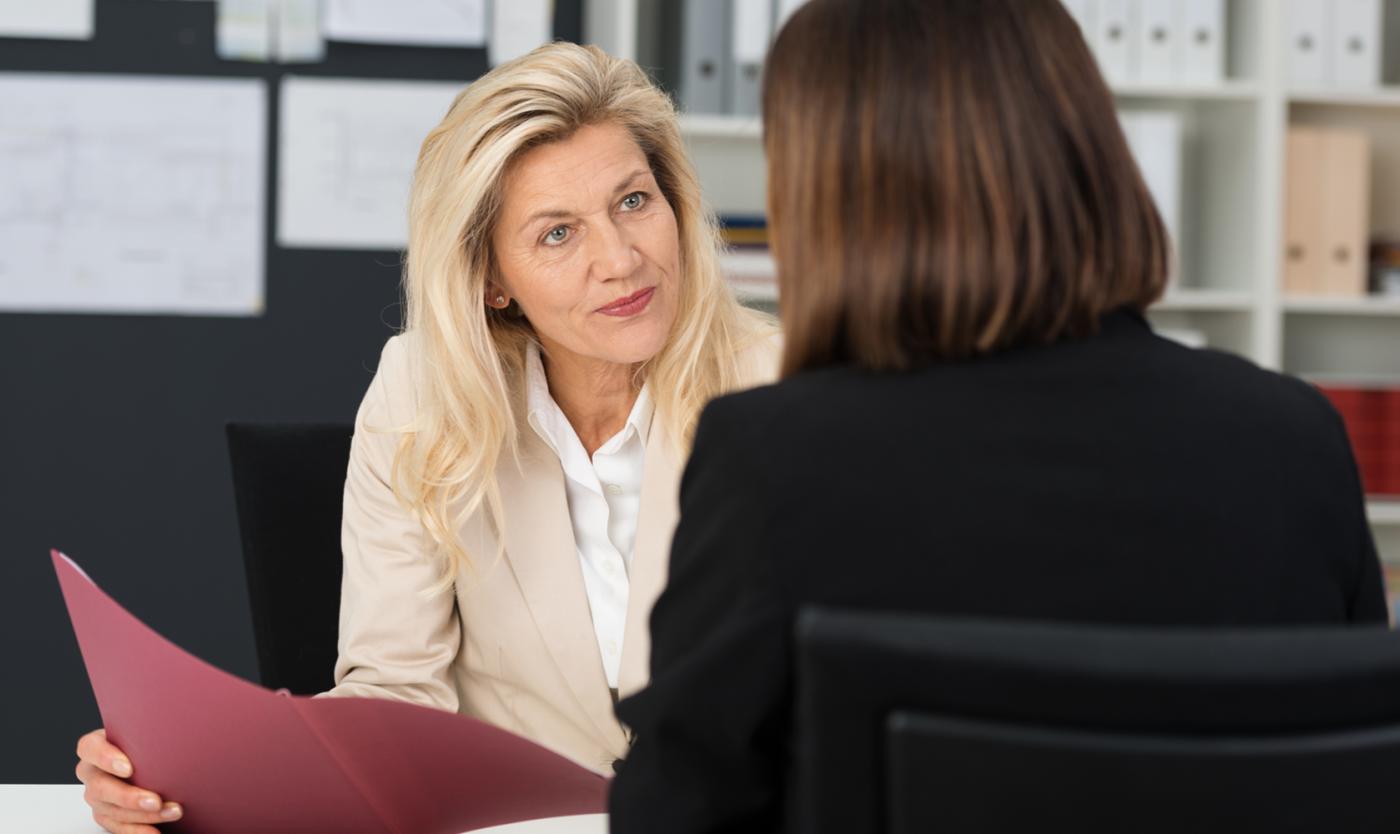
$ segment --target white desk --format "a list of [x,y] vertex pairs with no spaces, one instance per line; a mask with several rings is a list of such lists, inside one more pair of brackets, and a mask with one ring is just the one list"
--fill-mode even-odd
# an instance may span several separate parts
[[[102,829],[93,822],[87,805],[82,800],[82,785],[0,785],[0,827],[6,831],[23,832],[27,834],[102,834]],[[607,834],[607,815],[591,815],[541,820],[479,830],[473,834],[591,834]]]

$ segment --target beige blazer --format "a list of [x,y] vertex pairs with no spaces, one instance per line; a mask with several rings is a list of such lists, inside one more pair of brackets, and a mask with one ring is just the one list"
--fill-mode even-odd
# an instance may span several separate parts
[[[504,557],[496,560],[497,541],[491,525],[477,513],[460,530],[463,544],[476,560],[475,572],[459,577],[454,593],[423,596],[438,574],[425,530],[395,499],[388,484],[398,434],[366,428],[401,426],[411,421],[415,405],[413,357],[407,334],[390,338],[357,416],[345,486],[342,537],[344,564],[335,687],[325,695],[391,698],[469,715],[531,739],[600,772],[611,773],[613,763],[627,754],[628,737],[616,718],[592,624],[566,500],[563,472],[559,460],[532,430],[521,431],[521,467],[508,460],[498,467],[497,476],[505,518]],[[624,697],[642,688],[649,678],[649,613],[665,583],[670,543],[678,516],[678,484],[683,464],[659,420],[648,434],[618,689]],[[779,348],[773,339],[743,357],[751,385],[770,381],[776,376]]]

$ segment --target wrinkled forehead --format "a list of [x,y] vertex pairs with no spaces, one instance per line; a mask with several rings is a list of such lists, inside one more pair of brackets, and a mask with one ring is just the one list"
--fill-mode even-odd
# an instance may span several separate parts
[[502,179],[500,199],[502,221],[520,220],[538,211],[556,210],[569,213],[584,213],[610,201],[616,189],[638,172],[650,175],[648,160],[629,132],[619,125],[584,126],[568,137],[531,147],[512,162]]

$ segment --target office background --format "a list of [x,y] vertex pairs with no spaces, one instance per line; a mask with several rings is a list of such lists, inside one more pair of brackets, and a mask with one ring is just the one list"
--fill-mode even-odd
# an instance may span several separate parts
[[[114,596],[154,628],[219,667],[248,678],[257,677],[224,429],[228,419],[350,421],[377,363],[380,349],[400,320],[400,254],[394,250],[344,251],[281,248],[273,237],[278,86],[269,86],[265,313],[254,318],[0,313],[0,525],[4,545],[0,560],[0,745],[0,784],[72,782],[76,737],[100,723],[48,557],[49,547],[59,547],[76,559]],[[486,51],[330,42],[323,62],[291,65],[223,61],[214,54],[215,3],[160,0],[97,0],[94,39],[74,42],[0,38],[0,71],[58,71],[278,79],[282,74],[470,81],[488,69]],[[554,36],[577,41],[582,32],[581,0],[557,0],[554,10]]]
[[[254,654],[223,426],[229,420],[349,420],[399,315],[399,251],[287,248],[276,245],[279,84],[268,87],[264,312],[251,317],[0,313],[0,531],[0,628],[5,685],[0,700],[0,783],[71,781],[74,740],[99,722],[46,553],[62,547],[135,614],[194,653],[235,674],[255,678]],[[1113,86],[1135,151],[1178,243],[1178,270],[1171,293],[1151,312],[1154,325],[1182,340],[1236,352],[1268,367],[1302,375],[1369,403],[1400,387],[1400,290],[1386,291],[1384,263],[1400,240],[1400,0],[1345,0],[1346,14],[1316,16],[1332,0],[1080,0],[1070,3]],[[684,106],[683,128],[712,207],[731,224],[730,278],[749,303],[774,306],[773,264],[762,246],[763,162],[755,86],[762,50],[794,0],[557,0],[552,11],[555,37],[593,42],[647,66]],[[485,49],[328,43],[324,61],[301,64],[231,62],[215,56],[215,3],[162,0],[97,0],[93,40],[64,41],[0,38],[0,70],[280,79],[285,75],[468,82],[489,67]],[[1375,244],[1377,269],[1349,270],[1339,283],[1313,286],[1292,263],[1299,248],[1328,250],[1328,241],[1294,239],[1309,223],[1288,210],[1314,156],[1290,154],[1290,129],[1300,126],[1363,139],[1364,152],[1327,181],[1352,183],[1352,191],[1327,198],[1361,205],[1347,230],[1355,250]],[[1369,513],[1386,561],[1400,565],[1400,475],[1383,481],[1400,448],[1377,459]],[[1400,426],[1400,406],[1380,423]]]
[[[1400,0],[1061,0],[1077,21],[1115,96],[1125,133],[1176,245],[1176,267],[1168,293],[1148,314],[1158,332],[1189,344],[1231,351],[1268,368],[1301,376],[1323,387],[1346,419],[1362,470],[1374,536],[1391,573],[1400,573],[1400,372],[1400,6]],[[657,4],[639,0],[589,0],[589,36],[614,54],[635,58],[676,90],[683,107],[682,125],[706,193],[719,214],[741,219],[763,210],[763,154],[756,100],[745,87],[745,64],[754,58],[743,9],[763,0],[732,0],[731,29],[700,20],[701,0]],[[726,270],[743,297],[766,304],[776,299],[771,258],[759,247],[740,245],[726,257]],[[775,26],[802,0],[773,0]]]

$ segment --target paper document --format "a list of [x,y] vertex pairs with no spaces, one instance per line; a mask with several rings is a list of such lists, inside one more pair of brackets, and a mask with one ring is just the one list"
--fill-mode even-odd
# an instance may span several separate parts
[[406,246],[409,191],[420,145],[428,132],[440,121],[466,83],[367,81],[288,77],[281,88],[277,240],[283,247],[370,249],[394,249]]
[[83,40],[92,39],[94,30],[94,0],[0,0],[0,37],[20,37]]
[[552,40],[553,26],[553,0],[493,0],[491,11],[491,27],[488,54],[490,65],[495,66],[523,55]]
[[219,58],[230,61],[269,62],[273,56],[273,0],[217,0],[215,25],[216,51]]
[[0,310],[34,311],[220,314],[256,314],[263,309],[266,122],[266,86],[262,80],[14,73],[0,75]]
[[321,28],[321,8],[318,0],[280,0],[275,12],[275,58],[281,62],[311,63],[324,60],[326,47]]
[[383,0],[324,0],[323,32],[329,40],[428,46],[455,46],[482,47],[486,41],[486,0],[396,0],[390,3]]
[[339,834],[448,834],[538,818],[603,813],[608,779],[518,736],[467,717],[395,701],[357,698],[309,698],[272,693],[208,665],[152,631],[105,594],[65,555],[53,550],[53,562],[109,739],[133,759],[142,785],[184,806],[181,829],[202,834],[241,834],[278,831],[335,832]]

